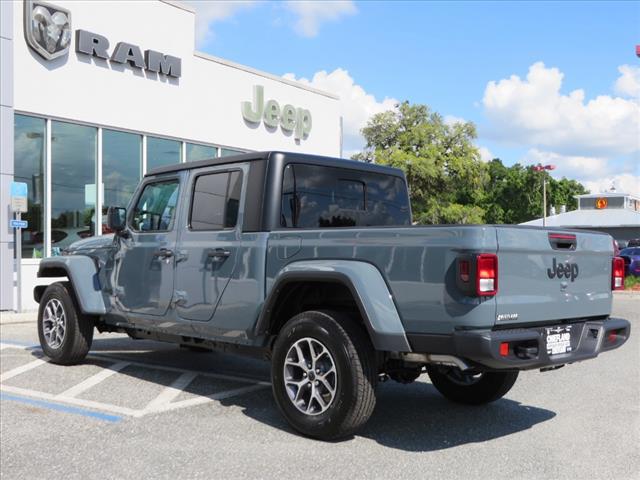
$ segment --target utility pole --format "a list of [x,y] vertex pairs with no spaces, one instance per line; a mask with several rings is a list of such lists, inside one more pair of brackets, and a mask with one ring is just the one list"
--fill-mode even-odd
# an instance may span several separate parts
[[542,172],[543,194],[543,227],[547,226],[546,225],[547,208],[546,203],[546,175],[543,173],[547,170],[555,170],[555,165],[550,165],[552,164],[546,165],[539,164],[531,167],[535,171]]

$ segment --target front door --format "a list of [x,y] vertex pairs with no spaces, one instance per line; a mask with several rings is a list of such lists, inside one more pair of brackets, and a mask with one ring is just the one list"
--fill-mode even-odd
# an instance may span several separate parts
[[161,316],[165,314],[171,302],[173,293],[175,251],[176,237],[176,219],[180,180],[176,177],[149,181],[144,185],[129,217],[126,234],[119,236],[120,247],[116,260],[116,297],[124,310],[136,314]]
[[238,253],[240,249],[240,227],[238,217],[241,194],[243,172],[238,168],[234,169],[227,166],[208,169],[194,174],[189,184],[191,204],[184,209],[187,220],[186,228],[181,229],[176,256],[176,271],[174,299],[179,318],[193,321],[204,322],[211,320],[221,297],[238,263]]

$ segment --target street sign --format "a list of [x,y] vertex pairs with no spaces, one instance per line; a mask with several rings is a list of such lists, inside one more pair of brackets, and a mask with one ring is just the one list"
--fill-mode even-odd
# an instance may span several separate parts
[[10,221],[10,227],[13,228],[27,228],[28,226],[28,221],[24,220],[20,220],[12,219]]
[[11,210],[16,213],[26,213],[28,210],[28,188],[26,183],[20,182],[11,182]]

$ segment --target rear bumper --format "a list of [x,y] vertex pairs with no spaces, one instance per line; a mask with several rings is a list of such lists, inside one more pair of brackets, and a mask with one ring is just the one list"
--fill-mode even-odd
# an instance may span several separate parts
[[[615,349],[625,343],[630,334],[630,323],[625,319],[609,318],[605,320],[586,321],[570,324],[571,344],[571,352],[551,355],[547,353],[546,336],[552,326],[546,325],[541,327],[517,328],[506,330],[481,330],[459,331],[449,335],[406,334],[414,352],[450,355],[459,357],[483,368],[505,370],[525,370],[557,366],[595,358],[599,353]],[[502,355],[500,350],[503,343],[507,343],[509,347],[506,355]],[[568,325],[556,325],[564,327]]]

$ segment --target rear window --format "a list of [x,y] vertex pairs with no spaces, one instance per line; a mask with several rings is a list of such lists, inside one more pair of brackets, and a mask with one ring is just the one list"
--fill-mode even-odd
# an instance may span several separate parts
[[285,167],[282,192],[281,219],[281,226],[291,228],[313,228],[411,225],[408,194],[404,180],[400,177],[369,172],[330,167],[301,164],[290,164]]

